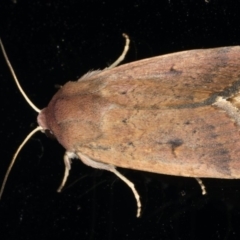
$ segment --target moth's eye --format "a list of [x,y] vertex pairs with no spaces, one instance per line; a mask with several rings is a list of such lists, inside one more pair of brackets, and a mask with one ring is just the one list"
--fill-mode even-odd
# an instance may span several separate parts
[[46,129],[45,132],[46,136],[52,139],[56,139],[55,134],[54,136],[53,132],[48,129]]

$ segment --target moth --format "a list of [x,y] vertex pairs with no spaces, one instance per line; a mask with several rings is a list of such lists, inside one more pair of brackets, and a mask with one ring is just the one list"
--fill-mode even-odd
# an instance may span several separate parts
[[[63,180],[58,190],[61,191],[69,174],[71,159],[77,158],[89,166],[113,172],[129,186],[133,192],[137,202],[137,216],[140,217],[141,207],[140,197],[133,183],[121,174],[115,167],[119,167],[170,175],[196,178],[201,186],[203,194],[206,190],[200,178],[220,178],[233,179],[240,178],[240,50],[240,46],[235,46],[184,51],[145,59],[117,66],[124,58],[129,48],[129,37],[124,33],[126,41],[124,50],[120,58],[109,67],[101,71],[93,71],[86,74],[74,82],[68,82],[58,90],[49,103],[47,107],[40,110],[34,106],[33,108],[39,113],[37,119],[39,126],[28,135],[16,152],[5,177],[0,194],[1,195],[11,168],[20,150],[27,140],[37,131],[50,131],[66,150],[64,157],[65,171]],[[19,83],[1,42],[1,47],[8,65],[17,84]]]

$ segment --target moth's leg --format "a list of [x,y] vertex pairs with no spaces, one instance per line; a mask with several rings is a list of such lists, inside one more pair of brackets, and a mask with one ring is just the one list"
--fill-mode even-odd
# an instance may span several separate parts
[[116,175],[129,186],[133,193],[135,197],[137,204],[137,217],[140,217],[141,211],[141,204],[140,197],[136,189],[135,188],[134,184],[119,172],[116,170],[115,166],[112,165],[99,162],[93,160],[79,152],[77,152],[78,157],[82,160],[83,163],[94,168],[96,168],[110,171],[114,173]]
[[64,155],[64,159],[65,169],[64,176],[62,182],[57,191],[57,192],[61,192],[61,191],[65,184],[71,168],[71,159],[76,158],[78,158],[76,154],[75,153],[66,151]]
[[201,179],[199,178],[195,178],[198,183],[199,184],[202,191],[202,195],[206,195],[207,191],[206,193],[206,188]]
[[113,63],[107,68],[105,69],[113,68],[120,64],[124,59],[129,49],[130,40],[127,34],[123,34],[123,36],[125,39],[126,40],[123,52],[122,53],[117,60]]

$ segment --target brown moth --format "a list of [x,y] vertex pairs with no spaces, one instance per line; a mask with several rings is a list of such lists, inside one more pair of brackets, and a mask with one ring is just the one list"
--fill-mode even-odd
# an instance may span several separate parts
[[[138,209],[137,216],[140,216],[141,204],[139,196],[133,184],[114,168],[119,167],[152,172],[156,173],[196,178],[202,187],[203,194],[205,193],[205,189],[199,178],[224,178],[229,179],[240,178],[240,93],[240,46],[186,51],[149,58],[116,67],[123,59],[128,50],[129,38],[125,35],[126,43],[124,51],[120,58],[108,68],[101,71],[95,71],[88,73],[75,82],[68,82],[55,94],[47,107],[41,110],[34,109],[39,112],[38,119],[39,127],[32,132],[28,138],[37,131],[43,131],[49,130],[66,150],[64,158],[65,168],[64,178],[59,190],[64,186],[70,169],[70,159],[78,158],[91,167],[109,170],[121,178],[132,190],[136,198]],[[12,165],[24,142],[17,151],[5,177],[1,193]],[[15,79],[16,77],[1,43],[2,50]]]

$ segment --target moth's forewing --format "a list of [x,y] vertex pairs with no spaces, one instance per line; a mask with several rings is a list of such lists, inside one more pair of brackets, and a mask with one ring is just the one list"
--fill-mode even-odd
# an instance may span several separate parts
[[69,82],[55,95],[49,105],[48,113],[53,131],[59,141],[67,150],[80,152],[94,160],[122,167],[174,175],[197,177],[240,178],[240,145],[239,128],[234,119],[221,109],[213,105],[219,96],[228,99],[237,107],[240,81],[240,47],[225,47],[205,50],[193,50],[156,57],[134,62],[86,76],[76,82]]

